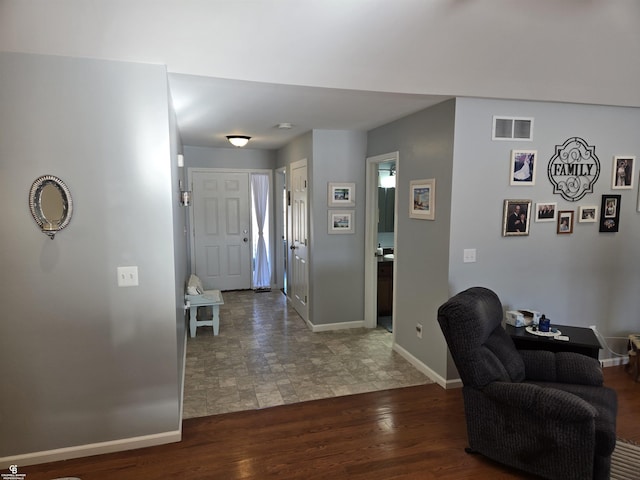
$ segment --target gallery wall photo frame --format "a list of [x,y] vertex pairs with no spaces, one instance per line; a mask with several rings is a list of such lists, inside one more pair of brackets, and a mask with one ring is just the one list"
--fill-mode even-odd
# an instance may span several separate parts
[[435,220],[435,210],[436,206],[435,193],[435,178],[430,179],[416,180],[410,180],[410,192],[409,199],[410,203],[409,208],[409,218],[427,220]]
[[537,161],[537,150],[511,150],[510,173],[510,185],[515,186],[530,186],[535,185],[535,176]]
[[600,220],[599,225],[599,232],[619,232],[619,223],[621,203],[621,195],[606,194],[602,195]]
[[594,223],[597,221],[598,213],[598,207],[594,205],[588,206],[580,206],[578,214],[578,223]]
[[512,199],[504,200],[502,230],[502,234],[504,237],[513,236],[529,236],[530,218],[532,210],[532,200]]
[[328,210],[328,234],[351,234],[355,233],[355,226],[354,224],[355,210]]
[[614,156],[612,167],[612,189],[632,189],[635,175],[635,156],[626,155],[622,156]]
[[574,218],[574,210],[564,210],[558,212],[557,227],[557,234],[573,234]]
[[352,182],[328,182],[328,207],[355,207],[355,190],[356,184]]
[[553,202],[540,202],[536,204],[536,209],[535,222],[555,222],[556,220],[557,203]]

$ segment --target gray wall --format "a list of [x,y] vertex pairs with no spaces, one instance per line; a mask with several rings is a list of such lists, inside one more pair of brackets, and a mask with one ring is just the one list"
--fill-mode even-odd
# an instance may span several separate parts
[[[452,294],[472,285],[484,285],[496,290],[506,308],[532,308],[545,313],[552,321],[561,324],[584,326],[594,325],[607,336],[625,335],[638,330],[640,323],[640,256],[637,251],[640,234],[640,214],[636,209],[638,198],[638,164],[636,168],[633,190],[611,190],[613,155],[635,155],[640,162],[640,109],[553,103],[457,99],[451,236],[450,279]],[[555,193],[547,175],[547,165],[556,147],[572,136],[581,137],[594,147],[601,164],[601,173],[593,192],[577,202],[568,202]],[[576,216],[573,235],[557,235],[555,223],[530,223],[530,236],[505,238],[501,236],[503,199],[530,199],[535,202],[557,202],[559,210],[575,210]],[[616,233],[598,233],[598,223],[577,223],[578,206],[601,205],[601,194],[621,194],[620,232]],[[533,142],[491,141],[492,115],[535,117]],[[539,152],[535,186],[509,186],[510,149],[533,149]],[[463,264],[462,259],[463,248],[477,248],[477,263]]]
[[[309,201],[309,287],[310,291],[309,308],[309,321],[315,326],[358,321],[362,321],[364,316],[364,251],[364,221],[366,133],[351,131],[315,130],[298,137],[278,151],[277,166],[281,168],[304,158],[308,161]],[[328,217],[327,190],[329,182],[356,182],[355,233],[347,235],[328,235]]]
[[[310,284],[310,315],[312,323],[317,325],[359,321],[364,320],[364,294],[365,186],[366,133],[353,131],[313,130],[313,160],[310,170],[310,229],[311,245],[309,262]],[[328,208],[328,182],[355,182],[356,206],[352,208]],[[355,234],[328,234],[328,212],[330,210],[355,210]]]
[[[180,248],[179,213],[175,208],[177,171],[172,154],[176,149],[167,94],[168,88],[165,67],[89,60],[0,53],[0,220],[4,228],[0,230],[0,298],[3,311],[0,326],[0,376],[3,385],[0,406],[0,457],[175,431],[179,429],[178,347],[183,313],[177,304],[177,283],[184,270],[184,260],[173,260]],[[69,226],[51,240],[39,231],[29,212],[27,197],[32,182],[43,173],[59,176],[67,183],[74,201],[74,215]],[[138,265],[140,286],[119,289],[116,282],[116,266]]]
[[190,146],[185,146],[183,150],[185,161],[185,166],[191,168],[226,168],[249,169],[272,169],[276,168],[276,152],[272,150],[258,150],[245,147],[241,148],[214,148]]
[[182,147],[177,127],[177,120],[169,91],[168,95],[169,105],[169,123],[171,166],[171,190],[173,218],[174,266],[175,273],[174,278],[175,286],[176,309],[175,314],[176,318],[177,368],[179,381],[176,386],[180,403],[179,411],[182,411],[183,376],[185,369],[187,322],[184,304],[185,283],[189,273],[188,240],[187,229],[188,209],[180,205],[180,180],[186,185],[185,168],[177,166],[177,156]]
[[[437,307],[449,298],[448,271],[452,165],[454,136],[455,102],[451,100],[370,131],[368,137],[367,157],[395,151],[399,152],[397,191],[398,212],[395,255],[396,268],[395,289],[395,340],[397,344],[430,368],[444,377],[446,366],[446,347],[437,322]],[[434,221],[410,219],[408,215],[410,180],[436,178],[436,213]],[[415,323],[421,323],[423,327],[422,340],[416,337]]]

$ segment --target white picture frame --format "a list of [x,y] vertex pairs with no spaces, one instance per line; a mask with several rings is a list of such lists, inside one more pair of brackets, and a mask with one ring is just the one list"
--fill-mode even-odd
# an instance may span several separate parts
[[436,206],[435,199],[435,179],[426,179],[422,180],[414,180],[410,181],[409,210],[409,218],[427,220],[435,220],[435,210]]
[[626,189],[633,189],[633,186],[635,174],[635,156],[627,155],[614,156],[612,167],[612,184],[611,188],[615,190]]
[[328,234],[351,234],[355,233],[354,219],[355,215],[355,210],[328,210]]
[[356,204],[355,199],[355,188],[356,184],[352,182],[328,182],[328,207],[355,207]]
[[587,206],[580,206],[578,213],[578,223],[593,223],[597,222],[598,218],[598,206],[594,205]]
[[537,156],[537,150],[511,150],[510,173],[510,186],[531,186],[535,185],[535,176],[538,157]]

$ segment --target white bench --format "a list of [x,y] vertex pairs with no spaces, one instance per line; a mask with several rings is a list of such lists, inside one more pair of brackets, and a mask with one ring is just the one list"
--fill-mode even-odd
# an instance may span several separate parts
[[[193,339],[196,335],[197,326],[212,326],[215,337],[219,334],[219,306],[224,304],[223,298],[220,290],[203,290],[202,284],[199,278],[195,275],[191,275],[187,287],[187,292],[184,299],[188,302],[190,313],[190,319],[189,323],[190,335]],[[212,320],[197,320],[197,308],[211,305],[212,309]]]

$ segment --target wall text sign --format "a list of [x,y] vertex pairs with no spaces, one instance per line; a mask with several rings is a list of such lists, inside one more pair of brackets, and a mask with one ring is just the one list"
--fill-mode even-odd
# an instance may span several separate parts
[[554,186],[554,193],[559,193],[565,200],[574,202],[580,200],[588,193],[593,193],[593,188],[600,175],[600,162],[595,153],[595,146],[589,146],[586,141],[578,137],[568,138],[562,145],[556,145],[554,155],[550,160],[548,166],[548,178]]

